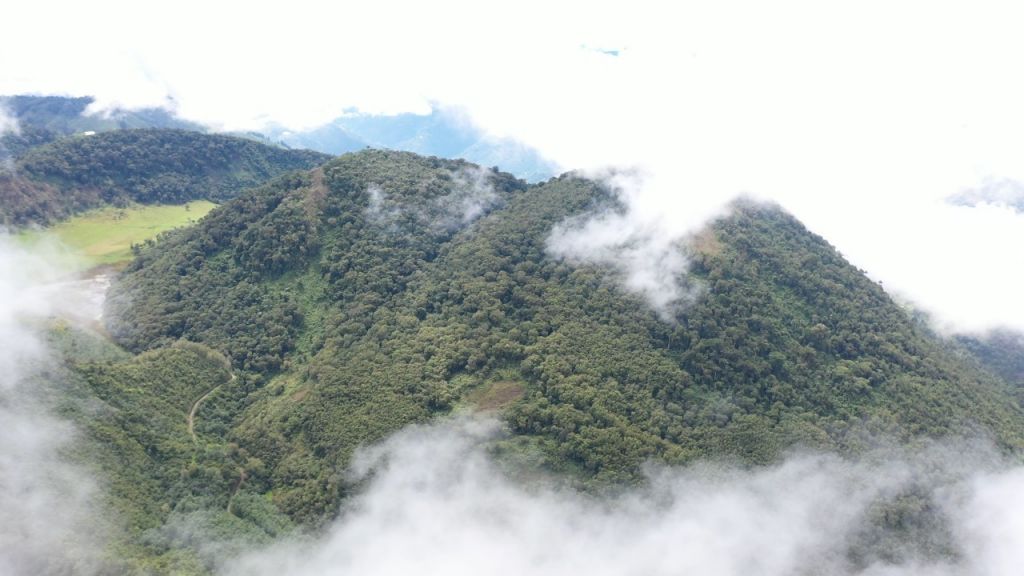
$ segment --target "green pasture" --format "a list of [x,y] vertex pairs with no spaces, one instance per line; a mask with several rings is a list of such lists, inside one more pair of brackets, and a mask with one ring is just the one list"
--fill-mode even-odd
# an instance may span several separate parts
[[125,208],[109,207],[93,210],[74,217],[42,230],[26,231],[21,234],[22,242],[33,245],[55,242],[69,249],[86,267],[124,264],[132,258],[131,246],[155,237],[162,232],[195,223],[213,209],[217,205],[208,201],[193,201],[183,205],[133,205]]

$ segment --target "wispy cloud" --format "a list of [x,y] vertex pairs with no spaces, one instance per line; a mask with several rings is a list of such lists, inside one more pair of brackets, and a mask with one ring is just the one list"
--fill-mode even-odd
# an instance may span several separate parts
[[491,171],[483,167],[468,166],[449,172],[450,182],[446,193],[428,200],[415,199],[406,201],[396,197],[379,184],[372,183],[366,188],[367,201],[366,216],[372,222],[394,232],[399,231],[403,220],[407,219],[433,231],[453,231],[468,225],[504,201],[494,188]]
[[7,172],[11,172],[15,169],[14,161],[11,154],[3,140],[3,136],[10,134],[16,135],[20,133],[20,126],[18,121],[3,104],[0,104],[0,173]]
[[[547,250],[552,256],[578,264],[589,263],[609,267],[628,290],[644,297],[663,319],[671,321],[678,312],[696,299],[700,292],[698,284],[687,278],[689,262],[686,256],[685,235],[689,232],[686,226],[676,229],[669,213],[655,205],[647,205],[650,176],[634,171],[613,171],[588,174],[609,188],[618,204],[594,214],[585,214],[574,217],[555,226],[547,241]],[[698,215],[690,213],[688,221],[702,221],[721,209],[710,207]]]
[[0,104],[0,137],[7,133],[20,134],[20,125],[16,117],[15,118],[4,105]]
[[500,203],[501,199],[493,187],[491,170],[481,167],[470,166],[456,171],[452,175],[453,183],[451,191],[448,195],[438,200],[438,203],[447,206],[453,221],[450,225],[457,227],[469,224]]

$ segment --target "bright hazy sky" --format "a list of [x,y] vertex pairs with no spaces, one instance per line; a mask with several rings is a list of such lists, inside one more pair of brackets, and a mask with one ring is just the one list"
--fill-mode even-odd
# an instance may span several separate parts
[[61,2],[15,0],[4,6],[0,39],[0,93],[95,94],[102,105],[159,106],[172,97],[181,116],[231,129],[259,127],[270,120],[298,129],[326,122],[351,106],[372,113],[427,112],[432,103],[460,108],[487,132],[526,141],[566,168],[597,169],[608,165],[641,167],[648,177],[628,194],[633,209],[619,226],[665,238],[684,236],[739,193],[778,201],[894,293],[906,295],[946,323],[969,330],[1004,324],[1024,329],[1024,216],[1003,205],[957,207],[942,200],[960,191],[1007,179],[1024,181],[1024,103],[1022,14],[1012,3],[776,2],[731,3],[555,2],[290,2],[286,3],[224,2]]

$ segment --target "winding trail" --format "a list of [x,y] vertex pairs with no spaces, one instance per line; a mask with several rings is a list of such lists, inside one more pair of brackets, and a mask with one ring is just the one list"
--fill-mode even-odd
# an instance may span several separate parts
[[[207,391],[193,403],[187,419],[188,429],[194,443],[198,445],[198,437],[195,431],[195,419],[199,408],[206,399],[223,386],[232,382],[236,379],[235,373],[231,372],[229,380],[225,383],[217,385]],[[244,468],[238,468],[239,476],[233,487],[227,503],[226,509],[229,514],[233,514],[233,501],[247,479],[247,474]]]
[[[209,390],[194,402],[190,410],[187,420],[189,434],[190,434],[194,443],[198,443],[198,438],[194,430],[195,424],[195,418],[198,410],[202,403],[211,395],[220,388],[224,384],[219,384]],[[228,383],[232,382],[236,379],[236,375],[232,372],[228,381]]]
[[193,403],[187,420],[188,424],[188,430],[192,438],[193,442],[198,443],[198,439],[194,429],[195,419],[196,414],[202,402],[208,398],[212,393],[219,389],[221,385],[217,385],[209,390],[202,396]]

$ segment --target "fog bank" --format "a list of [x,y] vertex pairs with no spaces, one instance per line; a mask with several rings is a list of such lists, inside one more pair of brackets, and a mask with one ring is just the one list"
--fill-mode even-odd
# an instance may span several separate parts
[[0,233],[0,427],[0,574],[15,576],[45,574],[90,574],[99,572],[103,529],[96,506],[96,485],[86,472],[69,461],[65,452],[76,433],[71,426],[53,414],[51,403],[54,386],[55,364],[42,340],[43,321],[53,310],[54,293],[43,287],[60,279],[61,271],[49,265],[45,257],[19,247],[5,234]]
[[[796,455],[775,466],[748,470],[706,464],[680,469],[651,469],[649,486],[609,499],[590,497],[561,488],[512,480],[487,455],[483,445],[496,431],[494,423],[467,421],[406,429],[378,447],[360,453],[350,473],[368,481],[365,492],[346,506],[341,517],[320,540],[286,544],[241,557],[223,569],[226,575],[440,575],[549,576],[575,574],[598,576],[699,574],[713,576],[818,574],[841,575],[1016,575],[1024,562],[1024,469],[1008,466],[982,445],[931,446],[916,453],[887,451],[853,463],[830,455]],[[903,509],[905,531],[897,530],[879,519]]]

